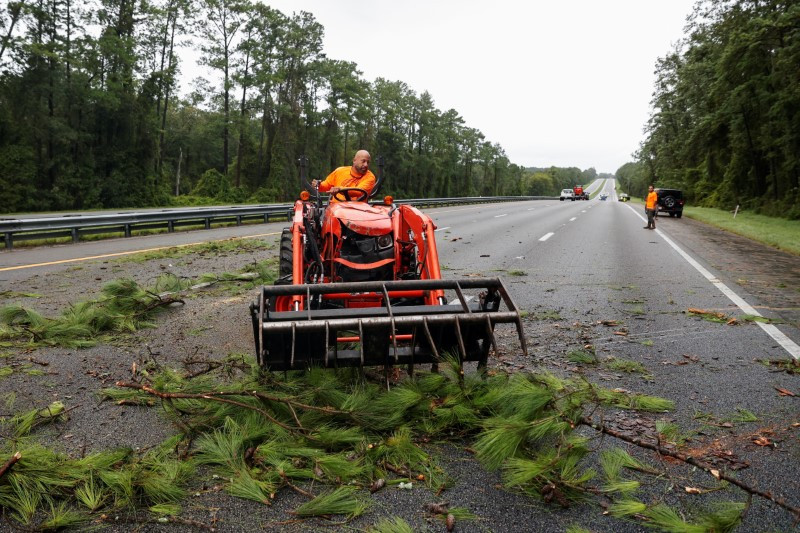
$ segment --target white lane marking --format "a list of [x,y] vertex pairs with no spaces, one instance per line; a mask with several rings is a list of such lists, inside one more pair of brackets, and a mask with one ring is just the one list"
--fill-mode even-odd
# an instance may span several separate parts
[[507,216],[507,214],[500,214],[502,215],[497,215],[493,217],[495,218],[499,218]]
[[588,212],[585,210],[580,211],[583,213],[584,213]]
[[[656,228],[655,232],[660,236],[692,266],[721,292],[746,314],[757,316],[763,316],[753,307],[721,281],[709,271],[701,265],[660,230]],[[760,327],[793,357],[800,360],[800,345],[796,344],[777,328],[776,326],[756,321],[756,324]],[[646,219],[629,205],[626,205],[632,212],[643,221]]]
[[553,232],[549,232],[540,238],[539,241],[543,242],[548,240],[548,239],[554,235],[554,233]]
[[570,223],[572,221],[575,221],[577,217],[571,217],[573,218],[569,219]]
[[435,232],[443,231],[449,229],[450,229],[449,225],[448,227],[444,227],[436,229]]
[[527,209],[527,211],[530,211],[536,209],[534,208],[531,208]]

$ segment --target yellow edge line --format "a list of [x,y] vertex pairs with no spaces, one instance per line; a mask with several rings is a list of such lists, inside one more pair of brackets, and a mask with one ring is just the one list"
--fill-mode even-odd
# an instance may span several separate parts
[[[53,265],[90,260],[129,255],[138,253],[142,253],[174,248],[180,248],[190,246],[205,244],[209,242],[217,242],[216,241],[204,241],[170,246],[166,246],[140,250],[122,252],[92,256],[54,261],[41,263],[0,268],[0,272]],[[238,237],[234,237],[220,240],[231,240],[256,238],[266,236],[278,235],[278,232],[261,234]]]

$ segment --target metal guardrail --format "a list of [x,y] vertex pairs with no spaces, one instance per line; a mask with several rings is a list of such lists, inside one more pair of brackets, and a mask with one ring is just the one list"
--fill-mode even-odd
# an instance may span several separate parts
[[[117,213],[104,215],[76,215],[43,218],[19,219],[0,218],[0,235],[7,250],[12,250],[14,241],[35,240],[70,237],[73,242],[79,242],[82,235],[120,233],[129,238],[133,231],[150,230],[165,230],[172,232],[179,227],[202,225],[206,229],[210,229],[212,224],[234,223],[238,226],[247,221],[261,221],[265,223],[280,219],[287,220],[292,204],[240,206],[206,208],[174,209],[146,212]],[[530,196],[503,196],[492,197],[430,198],[395,200],[396,204],[409,204],[420,207],[433,207],[449,205],[554,199],[553,197]]]

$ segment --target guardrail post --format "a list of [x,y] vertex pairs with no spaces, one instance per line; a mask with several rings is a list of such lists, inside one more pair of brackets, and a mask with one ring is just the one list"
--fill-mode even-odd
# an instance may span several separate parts
[[72,242],[75,243],[79,242],[79,232],[78,228],[72,228],[71,232],[72,238]]
[[127,238],[131,237],[131,228],[130,224],[125,224],[124,227],[124,236]]
[[174,232],[174,221],[170,220],[169,222],[168,220],[168,232],[170,233]]
[[264,223],[268,223],[269,221],[269,213],[264,213]]
[[210,220],[210,218],[205,218],[205,229],[210,229],[211,225]]
[[242,217],[239,215],[237,215],[236,218],[236,224],[237,226],[241,226],[242,222]]
[[9,250],[13,249],[13,233],[9,232],[6,232],[4,236],[5,244],[5,248]]

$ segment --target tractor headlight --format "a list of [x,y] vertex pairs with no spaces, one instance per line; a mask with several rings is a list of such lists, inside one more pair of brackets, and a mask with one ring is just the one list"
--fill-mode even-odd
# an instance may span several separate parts
[[391,247],[393,243],[392,234],[385,234],[377,237],[377,244],[379,249],[385,249]]

